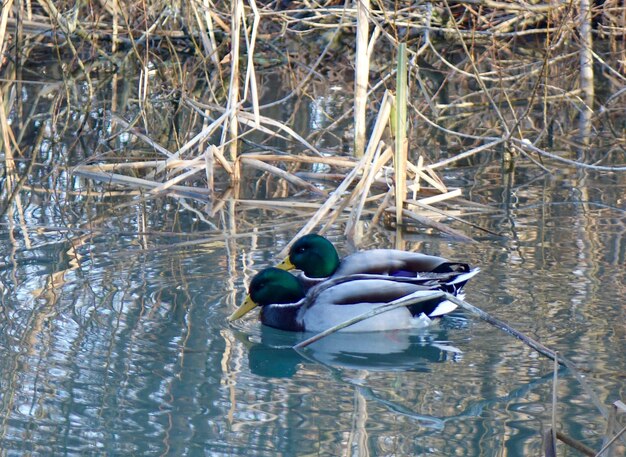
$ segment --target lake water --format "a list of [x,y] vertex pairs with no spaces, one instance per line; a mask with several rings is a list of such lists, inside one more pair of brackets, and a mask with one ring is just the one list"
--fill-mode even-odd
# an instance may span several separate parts
[[[175,204],[150,202],[133,213],[109,217],[92,232],[54,229],[64,225],[58,201],[45,206],[33,199],[23,209],[23,223],[4,223],[0,241],[2,245],[0,346],[1,418],[0,439],[4,455],[268,455],[466,455],[540,455],[543,433],[551,424],[552,363],[509,336],[460,311],[425,330],[363,337],[352,334],[299,355],[289,347],[302,337],[262,328],[254,317],[229,326],[225,319],[244,294],[244,283],[253,272],[273,263],[272,257],[295,232],[253,234],[252,227],[271,224],[271,214],[261,212],[244,219],[247,230],[231,238],[204,227]],[[547,206],[529,204],[521,191],[511,212],[479,220],[506,229],[507,238],[486,237],[475,244],[456,244],[439,237],[424,237],[408,245],[421,251],[469,261],[483,270],[466,288],[468,300],[575,361],[604,405],[625,397],[624,211],[613,207],[624,190],[623,184],[612,187],[590,175],[588,187],[596,188],[606,207],[581,203],[569,178],[545,178],[542,190],[553,195]],[[569,372],[559,372],[557,424],[563,431],[598,450],[607,423]],[[85,202],[80,209],[84,215],[112,210],[129,197]],[[375,229],[369,244],[381,247],[391,246],[393,234]],[[331,236],[344,253],[348,251],[338,232]]]
[[[276,262],[276,255],[311,215],[304,211],[253,208],[230,200],[212,216],[180,199],[165,197],[143,199],[129,191],[109,194],[86,191],[90,181],[68,177],[63,168],[50,167],[53,152],[72,143],[61,137],[59,143],[42,146],[42,164],[34,173],[39,182],[28,182],[14,198],[0,226],[0,455],[170,455],[251,456],[342,455],[514,456],[543,455],[543,435],[552,424],[553,363],[506,334],[464,312],[457,312],[426,329],[370,335],[336,335],[299,354],[290,347],[303,336],[263,328],[253,316],[231,325],[225,319],[244,296],[246,284],[254,273]],[[601,173],[556,167],[548,174],[532,163],[521,161],[514,174],[503,172],[496,157],[487,152],[479,161],[460,164],[443,173],[445,182],[462,187],[464,197],[497,210],[463,215],[465,219],[501,234],[497,237],[448,220],[450,225],[473,236],[478,243],[461,243],[423,229],[403,236],[409,249],[468,262],[482,270],[466,287],[466,299],[574,361],[604,408],[626,397],[625,210],[626,180],[623,173]],[[604,442],[607,421],[570,371],[558,371],[556,428],[598,451]],[[394,247],[395,232],[364,224],[360,248]],[[340,219],[329,235],[343,255],[351,252]],[[625,455],[624,442],[618,442],[613,455]],[[82,157],[72,156],[69,165],[80,163]],[[318,201],[305,194],[299,201]],[[248,189],[245,197],[258,196]],[[18,163],[24,173],[26,161]]]

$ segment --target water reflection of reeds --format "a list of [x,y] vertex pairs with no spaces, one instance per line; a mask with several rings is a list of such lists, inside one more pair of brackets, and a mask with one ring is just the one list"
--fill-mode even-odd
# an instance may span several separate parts
[[[368,12],[370,53],[357,67],[353,51],[358,9],[329,2],[311,8],[298,2],[201,4],[161,5],[157,2],[116,3],[8,2],[3,5],[0,32],[2,164],[0,199],[2,257],[0,261],[1,448],[28,452],[78,454],[106,449],[122,454],[203,452],[268,455],[308,453],[342,455],[351,451],[408,455],[419,453],[479,455],[485,448],[513,455],[537,455],[543,451],[539,433],[552,425],[548,386],[535,385],[552,367],[527,348],[479,323],[456,329],[463,356],[428,365],[429,370],[394,373],[335,371],[299,358],[289,369],[294,377],[267,382],[249,367],[250,347],[238,340],[222,321],[251,273],[270,264],[305,224],[316,225],[342,244],[347,235],[354,247],[401,246],[457,258],[460,251],[483,269],[472,299],[580,364],[606,406],[625,396],[621,380],[624,310],[624,121],[623,4],[603,1],[592,10],[594,43],[578,40],[578,10],[567,4],[427,4],[416,7],[377,2]],[[405,224],[395,235],[393,133],[383,113],[396,81],[398,43],[408,44],[408,188],[402,189]],[[607,422],[598,418],[578,385],[562,375],[559,390],[559,428],[596,446]],[[354,158],[353,110],[364,111],[371,148],[363,164]],[[368,97],[354,105],[354,79],[369,76]],[[594,81],[580,60],[584,51],[594,59]],[[465,236],[480,243],[458,243]]]

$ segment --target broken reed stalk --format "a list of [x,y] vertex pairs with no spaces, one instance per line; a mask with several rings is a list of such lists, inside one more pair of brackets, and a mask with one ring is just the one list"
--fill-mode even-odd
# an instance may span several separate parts
[[0,56],[3,56],[8,43],[5,39],[6,29],[10,11],[11,11],[12,7],[13,0],[8,0],[4,2],[1,15],[0,16]]
[[[110,184],[114,183],[134,188],[142,188],[152,190],[159,188],[164,185],[150,180],[112,173],[98,171],[96,166],[81,166],[74,168],[72,174],[79,176],[85,177],[89,179]],[[209,191],[206,189],[184,186],[173,185],[168,188],[170,195],[191,198],[206,203],[208,200]],[[200,171],[201,169],[192,170],[194,173]]]
[[381,140],[385,129],[389,121],[394,103],[394,97],[390,92],[386,90],[383,96],[377,117],[368,142],[368,150],[377,148],[379,143]]
[[[402,212],[404,216],[417,222],[425,226],[433,228],[442,232],[460,241],[471,243],[475,243],[475,240],[460,232],[446,225],[428,217],[417,214],[414,212],[403,208]],[[396,210],[396,208],[390,207],[387,211],[392,211]]]
[[[321,157],[324,157],[322,153],[305,139],[284,123],[260,114],[259,119],[261,123],[271,126],[276,127],[289,135],[315,154]],[[202,110],[212,110],[226,114],[229,113],[229,109],[216,105],[203,103],[187,98],[186,99],[187,104],[203,116],[206,116]],[[238,111],[236,113],[238,121],[245,125],[254,126],[255,118],[254,114],[243,111]],[[279,134],[270,130],[264,130],[263,125],[258,128],[266,133],[276,137],[282,138]]]
[[407,56],[406,43],[400,43],[398,49],[397,75],[395,105],[395,158],[394,162],[395,172],[395,186],[396,226],[400,227],[402,223],[402,212],[406,190],[406,177],[408,146],[408,142],[406,137],[407,131],[407,98],[408,94],[407,83]]
[[571,371],[604,418],[608,417],[608,411],[591,388],[586,380],[580,373],[575,364],[568,359],[562,356],[510,326],[505,322],[492,316],[481,309],[450,294],[446,294],[446,298],[460,307],[480,318],[486,322],[515,337],[536,351],[552,360],[556,360],[561,365],[566,367]]
[[[289,248],[295,240],[309,233],[331,210],[336,203],[342,198],[344,193],[352,183],[358,174],[363,170],[363,177],[367,176],[366,167],[372,162],[372,158],[379,144],[386,126],[388,122],[393,104],[393,97],[387,90],[383,97],[377,118],[371,134],[365,154],[354,167],[341,183],[317,212],[280,252],[277,257],[281,259],[285,257]],[[343,206],[336,214],[342,211],[345,206]],[[324,230],[319,232],[323,234]]]
[[[375,153],[372,164],[367,171],[367,176],[363,178],[364,185],[360,192],[360,196],[357,205],[353,207],[351,215],[345,229],[344,234],[350,239],[354,240],[357,223],[360,219],[364,205],[375,176],[378,172],[391,157],[392,153],[389,147],[387,147],[381,157],[381,153],[384,143],[381,142]],[[356,187],[353,193],[357,191]]]
[[407,306],[421,302],[427,299],[442,297],[448,300],[493,326],[518,339],[531,348],[548,358],[569,369],[581,385],[603,417],[608,417],[608,412],[597,396],[590,387],[584,377],[580,375],[579,371],[571,361],[512,327],[508,324],[473,305],[451,294],[444,292],[435,292],[427,297],[414,298],[415,294],[400,298],[347,321],[332,327],[295,345],[293,349],[302,349],[324,337],[336,332],[346,327],[400,306]]
[[444,195],[448,190],[437,174],[428,166],[423,165],[424,156],[420,154],[417,166],[407,161],[408,168],[415,176],[415,182],[413,183],[414,197],[419,188],[419,180],[422,179],[427,182],[438,190]]
[[[353,204],[351,213],[351,217],[346,227],[345,233],[347,234],[349,229],[351,230],[356,226],[357,218],[355,221],[356,213],[360,213],[358,206],[359,195],[364,199],[367,197],[369,186],[377,169],[377,157],[380,158],[380,152],[384,146],[384,142],[380,142],[378,147],[374,153],[374,157],[371,162],[367,162],[363,168],[363,174],[360,180],[354,187],[351,193],[343,198],[340,204],[336,206],[320,231],[322,234],[332,227],[336,220],[348,205]],[[388,160],[389,158],[385,153],[384,155]],[[380,163],[380,166],[385,165]]]
[[554,359],[553,378],[552,400],[551,423],[551,428],[550,432],[551,436],[550,445],[550,449],[545,453],[551,452],[556,456],[557,428],[556,429],[557,411],[558,387],[558,364],[556,358]]
[[286,171],[262,161],[248,158],[241,159],[241,163],[245,164],[257,169],[268,172],[291,183],[296,186],[301,187],[313,193],[326,197],[327,193],[314,185]]
[[580,85],[585,95],[586,109],[592,112],[594,99],[593,45],[592,38],[592,25],[591,23],[592,17],[590,0],[580,0],[580,11],[578,20],[581,46],[580,51]]
[[214,163],[215,151],[218,148],[213,145],[209,145],[205,150],[204,156],[206,177],[207,181],[207,188],[210,193],[209,195],[212,201],[212,195],[214,191]]
[[369,23],[368,15],[370,3],[370,0],[358,0],[357,5],[356,49],[354,104],[354,132],[355,136],[354,151],[355,157],[362,157],[365,149],[366,121],[367,94],[369,75],[369,55],[368,51]]
[[625,426],[606,443],[596,455],[598,457],[602,457],[602,454],[618,439],[625,433],[626,433],[626,426]]
[[285,257],[290,247],[296,239],[307,234],[311,231],[342,197],[344,193],[356,177],[371,160],[374,150],[368,147],[368,151],[346,177],[311,219],[307,222],[293,238],[281,251],[277,256],[277,257],[281,259]]
[[[241,24],[243,9],[243,0],[232,0],[231,5],[231,28],[230,41],[231,47],[230,58],[231,68],[227,108],[228,118],[227,127],[229,135],[229,159],[234,162],[237,157],[238,128],[237,113],[239,109],[239,68]],[[226,128],[224,129],[221,144],[226,144]]]
[[[604,451],[608,449],[626,430],[622,429],[618,431],[617,427],[621,425],[618,419],[618,414],[626,414],[626,405],[620,400],[616,400],[610,409],[605,433],[603,441],[603,446],[601,450],[597,455],[597,457],[609,457],[609,453],[604,454]],[[620,440],[624,443],[624,438]]]
[[[244,100],[248,98],[247,94],[248,88],[250,91],[255,125],[255,129],[260,126],[260,112],[258,94],[257,82],[254,63],[255,53],[255,46],[258,32],[258,28],[260,20],[260,15],[255,0],[249,0],[249,4],[253,15],[253,22],[250,34],[248,37],[248,27],[244,27],[247,49],[247,62],[245,83],[244,90]],[[245,25],[245,15],[242,15],[242,19]]]

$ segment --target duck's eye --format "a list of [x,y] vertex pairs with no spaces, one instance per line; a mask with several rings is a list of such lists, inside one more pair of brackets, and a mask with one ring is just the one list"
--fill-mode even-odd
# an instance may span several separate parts
[[302,253],[306,251],[306,248],[303,246],[301,246],[296,249],[297,254],[298,253]]

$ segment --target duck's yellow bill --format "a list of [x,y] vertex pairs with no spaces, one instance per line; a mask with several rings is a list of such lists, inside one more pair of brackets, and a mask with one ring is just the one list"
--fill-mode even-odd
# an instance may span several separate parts
[[288,255],[281,263],[276,266],[276,268],[287,271],[295,269],[296,267],[291,261]]
[[242,317],[258,306],[251,298],[250,295],[247,295],[244,301],[227,319],[230,323],[231,322],[238,319]]

